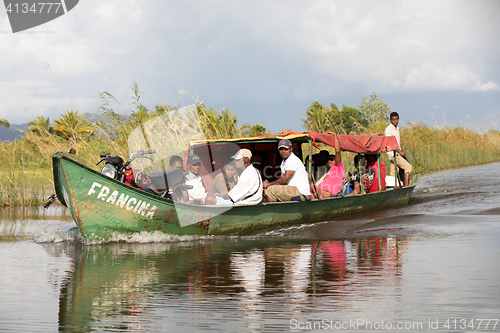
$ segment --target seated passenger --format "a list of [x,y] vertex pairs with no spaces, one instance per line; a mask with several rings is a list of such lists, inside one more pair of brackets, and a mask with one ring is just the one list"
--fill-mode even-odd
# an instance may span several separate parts
[[367,161],[366,163],[368,170],[373,170],[373,182],[367,191],[368,193],[375,192],[382,190],[386,191],[385,175],[386,177],[386,169],[385,165],[381,160],[380,163],[380,177],[382,188],[381,190],[379,187],[379,177],[377,161],[377,155],[371,155],[367,154],[366,157]]
[[360,158],[361,160],[361,165],[362,175],[363,173],[364,175],[365,171],[366,160],[363,155],[358,154],[354,158],[354,165],[356,169],[356,170],[352,175],[350,174],[351,179],[346,189],[345,194],[357,194],[361,193],[361,189],[359,179],[359,174],[360,174],[359,170]]
[[190,185],[194,187],[187,190],[188,195],[188,199],[187,203],[192,203],[201,204],[205,203],[207,195],[205,188],[203,184],[202,178],[199,173],[201,166],[201,160],[197,155],[193,155],[188,158],[187,164],[188,168],[188,172],[186,175],[186,185]]
[[258,155],[252,155],[251,161],[250,161],[255,168],[260,172],[261,178],[263,180],[272,180],[272,168],[270,164],[270,160],[267,152],[259,152]]
[[342,191],[343,187],[343,183],[345,179],[345,171],[343,163],[341,158],[340,143],[336,133],[332,131],[327,131],[326,134],[331,134],[334,139],[335,155],[328,161],[326,165],[329,169],[322,181],[317,186],[318,194],[324,198],[331,197],[335,196]]
[[[366,161],[364,163],[364,167],[361,173],[362,177],[364,192],[366,193],[370,193],[379,191],[379,184],[377,160],[377,155],[365,154]],[[351,194],[363,193],[360,188],[359,183],[359,172],[353,175],[354,189]],[[386,172],[384,163],[380,162],[380,173],[381,180],[382,190],[386,190],[385,177]]]
[[[178,168],[179,169],[186,173],[186,172],[183,168],[183,161],[181,157],[176,155],[173,155],[170,159],[169,164],[169,168],[172,169]],[[186,202],[190,201],[189,200],[189,196],[187,190],[182,190],[182,197],[181,199],[179,195],[179,201]]]
[[292,151],[292,143],[287,139],[281,139],[278,145],[278,151],[283,159],[281,166],[282,176],[278,179],[272,182],[265,180],[264,183],[264,187],[268,202],[274,202],[299,201],[303,202],[311,200],[311,194],[308,174],[302,162]]
[[169,164],[169,168],[174,169],[172,168],[177,168],[182,169],[183,167],[183,161],[181,157],[176,155],[173,155],[170,159]]
[[262,202],[263,194],[263,189],[262,180],[259,172],[250,162],[250,158],[253,156],[249,149],[240,149],[236,154],[231,157],[234,161],[236,168],[243,170],[235,186],[228,192],[221,194],[217,197],[217,204],[258,204]]
[[263,175],[263,162],[262,158],[258,155],[252,155],[250,162],[254,168],[258,171],[262,179],[264,178]]
[[315,179],[318,185],[320,183],[319,180],[321,180],[327,173],[332,164],[330,162],[332,155],[326,150],[321,150],[317,155],[316,153],[314,157],[313,155],[313,166],[314,164],[313,172],[314,176],[315,174]]
[[220,173],[214,178],[208,193],[217,195],[223,193],[230,191],[236,184],[238,177],[238,175],[236,171],[235,166],[232,160],[225,161],[221,174]]

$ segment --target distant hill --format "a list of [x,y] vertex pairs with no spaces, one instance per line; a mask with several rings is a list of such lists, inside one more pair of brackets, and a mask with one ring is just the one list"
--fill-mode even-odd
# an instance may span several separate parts
[[16,139],[21,140],[25,134],[21,131],[27,131],[27,130],[29,126],[26,124],[21,124],[19,125],[15,124],[11,124],[9,128],[1,127],[0,128],[0,141],[7,141],[11,142],[15,140]]
[[99,114],[95,113],[84,113],[84,118],[90,121],[105,121],[106,119],[105,117]]
[[[22,131],[27,131],[29,126],[25,123],[26,124],[11,124],[9,128],[0,127],[0,141],[7,141],[11,142],[17,139],[20,140],[23,138],[24,134]],[[103,120],[106,118],[98,114],[84,113],[84,118],[90,121]]]

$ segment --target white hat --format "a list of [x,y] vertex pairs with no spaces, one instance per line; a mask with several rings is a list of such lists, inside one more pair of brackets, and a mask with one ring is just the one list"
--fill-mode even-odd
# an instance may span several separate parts
[[231,159],[239,160],[243,158],[244,157],[251,158],[252,156],[252,154],[250,150],[246,149],[240,149],[235,155],[231,156]]

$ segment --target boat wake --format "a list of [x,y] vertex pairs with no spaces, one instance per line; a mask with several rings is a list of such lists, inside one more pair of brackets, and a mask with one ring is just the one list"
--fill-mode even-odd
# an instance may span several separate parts
[[407,236],[438,237],[442,236],[446,237],[451,234],[455,234],[472,232],[482,224],[497,224],[498,216],[500,213],[500,207],[494,207],[492,208],[484,208],[460,210],[448,212],[445,214],[411,214],[389,217],[371,221],[360,225],[348,232],[345,236],[359,238],[379,236]]
[[23,216],[12,215],[0,220],[0,241],[16,242],[30,240],[37,243],[80,243],[84,245],[92,245],[112,243],[127,243],[134,244],[157,243],[169,243],[198,244],[205,241],[230,240],[236,241],[241,240],[289,238],[298,239],[346,239],[382,236],[436,236],[459,232],[468,232],[472,226],[479,226],[479,223],[496,223],[500,210],[499,205],[489,205],[481,207],[449,210],[440,214],[415,213],[410,207],[398,212],[391,216],[387,211],[347,216],[340,220],[283,226],[265,230],[241,236],[198,236],[194,235],[180,236],[164,233],[160,231],[148,232],[121,232],[105,228],[98,230],[84,239],[72,220],[68,217],[52,216],[37,216],[32,219],[27,219]]
[[37,243],[77,242],[86,245],[96,245],[110,243],[135,243],[139,244],[152,243],[187,243],[227,238],[232,238],[228,236],[209,236],[187,235],[181,236],[164,233],[160,231],[148,232],[123,232],[107,229],[97,231],[91,234],[85,239],[81,235],[81,234],[76,226],[68,228],[52,230],[40,235],[35,236],[31,239]]
[[232,238],[229,236],[224,237],[220,236],[180,236],[168,234],[159,231],[149,232],[121,232],[105,228],[101,228],[84,239],[66,207],[58,206],[52,206],[47,210],[40,207],[11,209],[0,209],[0,241],[16,242],[19,241],[32,241],[39,244],[78,243],[85,245],[103,244],[120,242],[123,243],[179,243],[198,242],[206,240],[223,239]]
[[76,226],[67,226],[69,227],[51,229],[41,234],[35,235],[32,238],[33,241],[37,243],[51,243],[72,242],[76,241],[78,242],[82,242],[82,238],[80,232]]

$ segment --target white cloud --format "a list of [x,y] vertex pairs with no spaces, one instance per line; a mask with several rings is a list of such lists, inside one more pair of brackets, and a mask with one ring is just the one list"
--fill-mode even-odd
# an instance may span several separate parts
[[[320,0],[307,2],[292,0],[237,2],[228,0],[185,1],[85,0],[65,15],[26,33],[0,34],[0,91],[9,111],[0,110],[0,117],[7,118],[24,113],[23,119],[62,107],[57,90],[46,88],[53,84],[50,72],[43,69],[43,61],[49,62],[65,103],[73,100],[73,107],[83,112],[93,112],[90,106],[98,91],[108,90],[121,99],[130,95],[130,86],[134,80],[145,86],[157,102],[175,103],[178,89],[185,89],[207,101],[251,103],[274,103],[313,101],[342,93],[355,93],[362,97],[368,92],[386,93],[436,91],[494,92],[500,90],[499,41],[500,22],[497,18],[499,2],[485,0],[473,5],[466,1],[332,1]],[[0,15],[0,27],[8,26],[8,18]]]
[[496,90],[500,90],[500,87],[495,82],[491,81],[488,82],[484,84],[479,85],[475,90],[480,91],[487,91]]
[[[12,123],[23,123],[35,119],[39,116],[50,117],[51,119],[58,118],[65,109],[72,109],[75,104],[83,106],[91,104],[90,100],[82,98],[69,99],[61,97],[59,92],[53,82],[40,80],[21,80],[14,82],[10,82],[0,81],[0,96],[8,96],[3,101],[0,110],[1,118],[5,118]],[[10,120],[15,118],[15,122]]]
[[454,90],[477,91],[500,90],[500,87],[495,83],[490,81],[484,85],[481,81],[481,77],[465,65],[461,64],[449,64],[445,65],[427,64],[423,63],[419,68],[412,68],[408,71],[402,87],[407,90],[425,89],[434,90]]
[[[369,84],[383,86],[386,92],[393,92],[401,89],[436,90],[455,90],[476,91],[488,89],[498,89],[498,84],[488,77],[489,72],[483,70],[482,63],[494,61],[500,50],[497,36],[493,41],[490,30],[500,29],[499,21],[490,19],[491,25],[477,27],[478,21],[484,20],[483,12],[463,6],[463,2],[420,2],[357,2],[352,6],[339,6],[333,10],[324,12],[333,13],[330,20],[314,19],[316,13],[310,18],[304,15],[303,20],[308,23],[303,25],[297,41],[315,62],[315,71],[327,71],[333,77],[355,81],[363,81]],[[487,42],[493,48],[486,54],[477,51]]]

